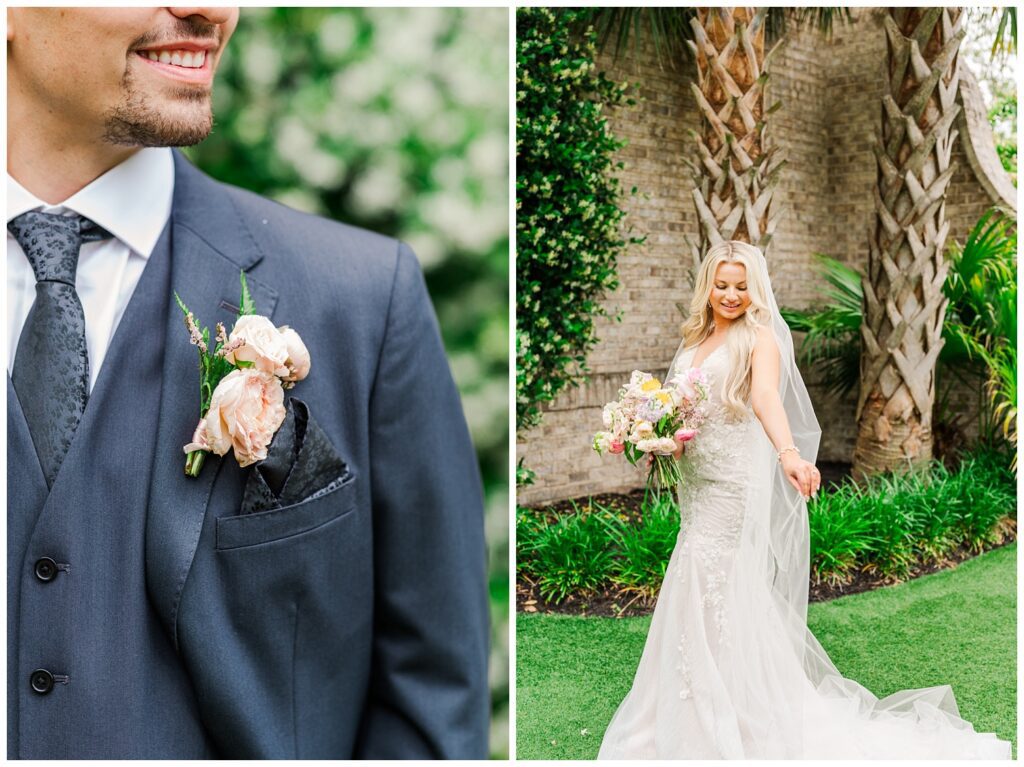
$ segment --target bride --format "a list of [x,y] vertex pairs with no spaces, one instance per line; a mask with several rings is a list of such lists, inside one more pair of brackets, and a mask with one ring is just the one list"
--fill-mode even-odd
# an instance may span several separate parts
[[748,758],[1011,758],[1010,743],[977,731],[960,716],[949,685],[899,692],[881,699],[839,672],[806,625],[809,566],[809,541],[806,500],[819,489],[820,475],[813,465],[821,433],[795,362],[790,332],[779,314],[762,251],[746,243],[731,241],[712,246],[702,264],[682,342],[665,381],[678,371],[700,366],[710,379],[709,415],[696,439],[686,444],[680,467],[684,478],[678,490],[682,526],[665,575],[636,677],[604,735],[598,759]]

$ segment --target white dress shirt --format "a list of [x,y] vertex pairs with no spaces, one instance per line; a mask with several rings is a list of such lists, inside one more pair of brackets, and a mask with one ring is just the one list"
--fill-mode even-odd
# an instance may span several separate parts
[[[75,213],[85,216],[114,235],[114,239],[85,243],[81,248],[76,276],[76,290],[84,309],[91,392],[114,333],[146,264],[170,216],[174,181],[173,157],[170,148],[144,148],[58,205],[48,205],[36,197],[7,174],[7,221],[30,210],[69,215]],[[12,372],[20,334],[36,296],[36,279],[30,263],[16,239],[7,231],[7,309],[8,372]]]

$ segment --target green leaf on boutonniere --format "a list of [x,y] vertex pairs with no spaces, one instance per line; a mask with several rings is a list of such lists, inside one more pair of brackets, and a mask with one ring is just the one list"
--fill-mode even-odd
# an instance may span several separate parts
[[173,293],[176,302],[179,307],[182,311],[184,315],[190,314],[190,311],[186,305],[185,305],[175,290]]
[[241,295],[239,312],[238,317],[255,314],[255,306],[250,294],[247,284],[244,272],[240,272],[241,290]]

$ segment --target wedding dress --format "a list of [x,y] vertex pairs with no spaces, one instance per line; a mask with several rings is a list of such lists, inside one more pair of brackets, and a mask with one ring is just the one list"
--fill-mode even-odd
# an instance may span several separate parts
[[[680,461],[684,479],[678,491],[682,524],[655,608],[647,640],[630,692],[620,705],[604,735],[598,759],[735,758],[820,758],[1011,759],[1011,744],[989,733],[978,733],[960,715],[949,685],[899,692],[881,699],[838,671],[806,625],[809,552],[805,502],[786,481],[767,436],[749,406],[743,419],[728,416],[718,395],[729,368],[729,353],[723,343],[700,364],[710,379],[709,416]],[[773,327],[781,358],[780,390],[795,441],[805,459],[814,461],[820,432],[793,358],[791,338],[772,297]],[[691,366],[695,347],[678,352],[668,375]]]

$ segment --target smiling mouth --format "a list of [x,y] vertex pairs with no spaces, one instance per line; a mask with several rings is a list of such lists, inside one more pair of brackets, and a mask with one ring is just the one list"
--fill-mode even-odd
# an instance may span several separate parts
[[142,60],[142,66],[152,68],[166,78],[189,88],[208,88],[212,82],[215,51],[214,47],[181,42],[162,48],[156,47],[134,50],[135,55]]
[[736,309],[740,307],[740,305],[739,304],[735,305],[721,304],[722,308],[729,309]]
[[151,50],[137,51],[138,55],[147,60],[186,69],[203,69],[207,56],[206,50],[195,51],[175,49],[165,49],[163,50]]

